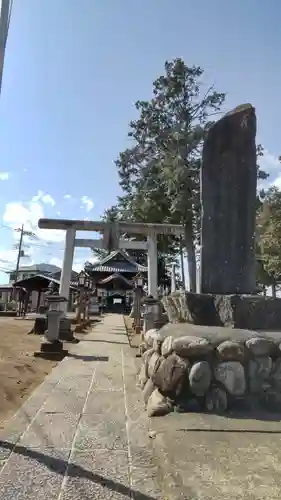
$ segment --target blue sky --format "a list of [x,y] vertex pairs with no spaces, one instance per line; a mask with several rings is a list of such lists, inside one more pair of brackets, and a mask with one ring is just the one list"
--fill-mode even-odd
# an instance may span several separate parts
[[[258,139],[265,147],[264,167],[271,173],[270,181],[281,185],[280,168],[277,158],[281,152],[280,134],[281,42],[281,4],[279,0],[238,0],[231,2],[220,0],[141,0],[14,0],[10,29],[6,51],[2,93],[0,99],[0,267],[0,283],[8,279],[3,271],[15,266],[16,254],[12,247],[19,235],[11,230],[22,223],[36,232],[38,218],[43,216],[98,219],[105,208],[114,203],[119,192],[118,181],[114,160],[127,145],[128,122],[136,116],[133,104],[135,100],[150,98],[153,80],[162,72],[165,60],[183,56],[186,63],[202,66],[205,70],[205,85],[214,83],[218,91],[227,92],[226,110],[244,102],[251,102],[256,108],[258,120]],[[43,261],[60,264],[63,253],[63,233],[46,231],[38,233],[38,239],[30,242],[26,252],[31,257],[20,261],[25,265]],[[76,251],[75,268],[79,268],[90,253],[86,250]]]

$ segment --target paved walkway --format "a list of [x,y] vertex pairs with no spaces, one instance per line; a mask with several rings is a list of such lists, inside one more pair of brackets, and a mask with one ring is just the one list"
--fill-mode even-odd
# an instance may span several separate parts
[[63,500],[112,499],[121,500],[131,498],[138,500],[152,500],[165,498],[158,488],[158,469],[151,452],[148,430],[148,422],[136,383],[135,359],[128,345],[122,315],[107,315],[72,351],[51,373],[23,406],[0,435],[0,456],[2,468],[0,470],[0,500],[35,500],[47,499]]

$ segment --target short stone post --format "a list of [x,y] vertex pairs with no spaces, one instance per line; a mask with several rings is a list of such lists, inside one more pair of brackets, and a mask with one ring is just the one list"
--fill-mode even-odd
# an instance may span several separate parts
[[58,295],[48,295],[47,300],[49,304],[49,310],[47,314],[47,318],[48,328],[44,334],[44,341],[42,342],[40,351],[34,353],[35,356],[44,358],[49,359],[61,359],[69,352],[63,349],[63,343],[59,339],[61,318],[64,313],[60,308],[61,303],[66,303],[67,299]]
[[159,322],[161,317],[163,307],[161,302],[153,297],[149,296],[146,296],[142,301],[142,302],[144,306],[144,312],[143,317],[144,321],[143,328],[143,332],[146,333],[149,329],[156,328],[159,326]]

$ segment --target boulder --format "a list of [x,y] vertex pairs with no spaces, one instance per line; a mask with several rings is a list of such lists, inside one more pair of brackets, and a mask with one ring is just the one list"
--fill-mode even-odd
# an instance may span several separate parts
[[149,361],[148,366],[147,372],[148,378],[151,378],[155,372],[156,372],[160,364],[162,359],[160,355],[158,353],[154,352],[153,352],[152,356],[151,356]]
[[249,389],[251,393],[257,393],[263,390],[264,385],[270,377],[272,371],[273,365],[273,360],[268,356],[263,357],[258,357],[254,359],[249,361],[248,369],[249,385]]
[[205,407],[206,411],[210,412],[223,413],[227,410],[228,402],[227,395],[225,391],[221,388],[217,387],[212,387],[208,392],[206,396],[205,403]]
[[162,394],[171,396],[171,397],[179,395],[183,386],[184,378],[188,375],[187,372],[189,365],[188,361],[181,358],[174,353],[167,357],[163,359],[154,372],[152,376],[152,380],[155,386],[159,389]]
[[154,353],[155,352],[153,348],[151,348],[144,352],[144,354],[142,356],[143,363],[145,367],[145,372],[146,378],[149,378],[148,371],[149,363],[151,358]]
[[143,363],[140,368],[140,369],[137,380],[137,386],[141,388],[143,390],[148,379],[146,366],[145,363]]
[[223,326],[210,326],[198,325],[187,323],[178,323],[176,324],[168,323],[159,330],[159,337],[163,342],[166,337],[171,336],[174,338],[178,338],[188,336],[203,338],[210,341],[215,348],[223,342],[229,340],[244,343],[248,340],[254,337],[264,337],[257,332],[254,332],[250,330],[222,327]]
[[278,358],[273,364],[270,380],[275,389],[278,389],[281,393],[281,358]]
[[272,340],[268,338],[258,337],[252,337],[252,338],[246,341],[246,346],[254,356],[269,356],[275,352],[276,350],[276,345]]
[[194,364],[191,368],[189,374],[189,379],[190,389],[193,394],[199,397],[204,395],[208,390],[211,383],[212,377],[212,372],[209,363],[205,361],[201,361]]
[[207,339],[198,337],[190,336],[186,336],[184,337],[176,338],[173,342],[173,351],[180,356],[186,358],[192,358],[201,356],[205,356],[210,353],[213,349],[212,344]]
[[163,357],[166,357],[170,355],[173,351],[173,337],[171,336],[169,336],[164,339],[164,340],[161,347],[161,353]]
[[159,333],[158,335],[159,330],[154,328],[147,331],[144,336],[144,340],[146,344],[148,347],[152,347],[153,345],[154,340],[159,338]]
[[218,355],[221,360],[230,361],[241,361],[244,359],[245,351],[243,343],[231,340],[227,340],[218,345],[217,350]]
[[217,365],[214,372],[215,379],[223,385],[227,391],[231,396],[242,396],[245,392],[246,388],[246,384],[244,368],[240,362],[236,361],[225,361],[227,362],[222,362]]
[[156,388],[157,387],[153,384],[152,379],[148,379],[143,389],[143,398],[146,405],[147,405],[149,399],[151,395]]
[[161,346],[162,342],[157,338],[155,338],[153,342],[153,348],[152,346],[153,351],[159,354],[160,356],[161,352]]
[[163,416],[167,414],[172,411],[173,408],[171,402],[156,389],[155,389],[151,395],[148,400],[147,407],[147,412],[149,417],[158,416]]

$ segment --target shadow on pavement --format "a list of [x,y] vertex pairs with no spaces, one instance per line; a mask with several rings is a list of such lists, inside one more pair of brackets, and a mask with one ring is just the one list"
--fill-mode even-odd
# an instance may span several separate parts
[[7,441],[0,440],[0,448],[9,449],[14,453],[22,455],[36,460],[40,463],[42,463],[47,466],[50,470],[58,473],[64,476],[66,472],[68,477],[77,477],[84,478],[97,484],[99,484],[107,488],[112,491],[120,493],[129,498],[133,498],[135,500],[155,500],[155,498],[134,490],[120,483],[85,469],[82,467],[68,462],[64,460],[52,457],[41,452],[30,449],[24,446],[17,445],[17,446]]
[[83,339],[83,341],[88,342],[98,343],[98,342],[102,343],[115,344],[120,345],[124,345],[128,346],[128,342],[111,341],[109,340],[92,339]]
[[106,362],[109,361],[109,357],[107,356],[96,356],[80,355],[72,353],[68,353],[67,357],[69,357],[80,360],[87,361],[102,361]]

